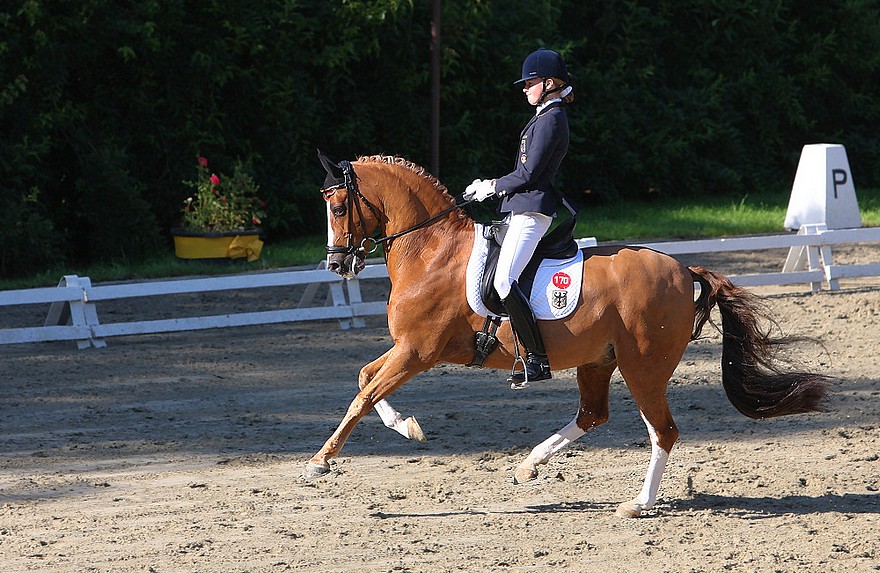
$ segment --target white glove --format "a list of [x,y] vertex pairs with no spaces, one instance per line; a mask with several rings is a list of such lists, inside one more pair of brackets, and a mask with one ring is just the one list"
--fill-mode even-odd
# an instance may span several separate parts
[[483,180],[475,179],[466,189],[463,196],[466,200],[475,200],[481,202],[496,195],[495,184],[494,180]]
[[468,201],[473,201],[478,185],[483,181],[479,179],[475,179],[472,183],[467,186],[463,194],[463,198]]

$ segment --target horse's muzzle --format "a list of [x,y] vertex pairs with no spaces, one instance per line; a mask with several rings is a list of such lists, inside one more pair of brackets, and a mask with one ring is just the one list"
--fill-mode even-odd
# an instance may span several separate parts
[[365,262],[363,256],[357,252],[334,252],[328,254],[327,263],[327,269],[332,272],[336,273],[344,278],[352,278],[360,272],[365,266]]

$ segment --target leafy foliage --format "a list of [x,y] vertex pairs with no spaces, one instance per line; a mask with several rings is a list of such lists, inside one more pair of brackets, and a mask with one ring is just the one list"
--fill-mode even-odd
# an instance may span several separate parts
[[[314,194],[323,177],[314,152],[319,147],[338,159],[376,153],[397,154],[427,166],[430,152],[430,53],[431,3],[408,0],[288,0],[277,2],[203,2],[143,0],[139,2],[27,0],[0,6],[0,184],[2,273],[8,276],[37,271],[49,263],[138,259],[168,245],[167,231],[178,224],[192,157],[200,151],[222,165],[241,157],[250,166],[273,217],[264,228],[271,240],[318,232],[323,226],[323,204]],[[785,189],[790,185],[802,145],[822,141],[846,144],[855,180],[860,187],[880,187],[880,73],[880,9],[876,0],[835,0],[815,5],[783,0],[506,0],[444,0],[442,7],[441,179],[455,192],[475,177],[499,176],[512,167],[519,130],[532,112],[513,82],[524,55],[542,45],[556,49],[567,58],[578,98],[570,109],[573,142],[559,182],[569,195],[582,202],[715,193],[741,195],[756,189]]]

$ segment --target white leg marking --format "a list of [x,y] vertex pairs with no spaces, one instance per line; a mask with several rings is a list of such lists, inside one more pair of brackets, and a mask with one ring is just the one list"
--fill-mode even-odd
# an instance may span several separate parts
[[585,434],[586,432],[576,425],[576,418],[562,429],[534,448],[526,459],[524,463],[536,464],[546,464],[552,456]]
[[380,400],[374,407],[386,427],[393,429],[405,437],[410,438],[408,430],[408,425],[399,412],[394,409],[386,400]]
[[635,498],[634,503],[640,506],[640,509],[650,509],[655,504],[660,484],[668,459],[669,454],[659,446],[658,437],[654,428],[642,414],[642,418],[647,428],[650,437],[652,449],[651,457],[648,469],[642,489],[639,495]]
[[575,419],[558,432],[534,448],[527,457],[516,469],[514,475],[514,483],[524,483],[536,479],[538,474],[537,465],[546,464],[552,456],[586,433],[586,432],[577,426]]

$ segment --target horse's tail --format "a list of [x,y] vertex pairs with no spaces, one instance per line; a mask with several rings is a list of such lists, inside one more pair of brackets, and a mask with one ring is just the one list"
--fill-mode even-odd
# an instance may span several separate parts
[[766,320],[773,321],[768,310],[754,294],[732,284],[727,277],[713,273],[701,267],[688,267],[695,280],[702,288],[696,303],[696,318],[692,338],[696,339],[710,316],[711,309],[717,305],[721,315],[722,351],[722,384],[729,399],[736,409],[746,416],[758,419],[814,411],[824,411],[823,401],[827,394],[827,377],[810,372],[784,371],[775,362],[776,351],[783,345],[798,339],[794,337],[775,338],[760,328],[759,321]]

